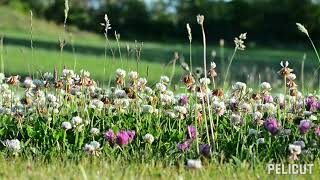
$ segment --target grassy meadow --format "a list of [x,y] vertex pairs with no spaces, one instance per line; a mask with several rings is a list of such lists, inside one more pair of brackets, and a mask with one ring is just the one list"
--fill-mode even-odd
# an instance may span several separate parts
[[[141,42],[126,41],[121,39],[118,43],[113,36],[109,34],[110,44],[106,44],[104,36],[81,31],[73,27],[67,26],[67,32],[63,31],[63,26],[41,20],[34,17],[30,21],[30,15],[21,13],[5,7],[0,7],[0,35],[4,39],[1,53],[4,66],[4,74],[0,73],[0,179],[181,179],[311,179],[316,179],[320,171],[319,165],[320,129],[319,113],[320,109],[319,83],[318,72],[314,73],[319,64],[314,52],[308,43],[299,49],[257,46],[242,34],[238,37],[246,43],[246,51],[238,51],[230,70],[230,79],[226,78],[228,86],[223,86],[224,77],[235,46],[239,49],[244,42],[226,42],[224,47],[217,42],[208,42],[207,52],[207,66],[210,73],[196,73],[188,68],[183,69],[180,64],[189,62],[189,45],[188,36],[181,34],[181,42],[143,42],[141,57],[138,51]],[[315,167],[312,175],[267,175],[266,165],[270,163],[313,163]],[[203,46],[199,43],[192,43],[193,70],[203,66]],[[66,40],[66,45],[61,52],[58,39],[64,35]],[[179,52],[179,58],[175,58],[174,52]],[[178,91],[174,85],[178,85]]]

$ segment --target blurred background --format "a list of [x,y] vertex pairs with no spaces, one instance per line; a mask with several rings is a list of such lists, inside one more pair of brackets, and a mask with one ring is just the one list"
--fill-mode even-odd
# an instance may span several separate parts
[[[5,58],[8,62],[6,68],[9,73],[27,72],[25,66],[17,65],[31,57],[35,61],[29,62],[39,69],[46,70],[55,65],[55,60],[63,58],[64,64],[70,66],[74,63],[75,59],[79,62],[77,68],[86,68],[93,71],[99,71],[96,76],[102,81],[107,81],[103,74],[99,73],[104,57],[104,27],[100,25],[104,20],[104,14],[108,14],[112,28],[109,33],[112,46],[116,49],[117,45],[114,41],[114,31],[120,34],[120,46],[127,61],[127,68],[135,67],[135,56],[134,49],[137,45],[133,41],[144,42],[141,58],[141,74],[148,76],[156,81],[160,73],[154,73],[159,69],[170,75],[172,71],[171,66],[164,66],[173,59],[174,52],[179,52],[181,59],[189,59],[188,35],[186,29],[186,23],[191,24],[193,39],[193,52],[194,66],[202,66],[201,30],[196,21],[196,14],[203,14],[205,18],[205,28],[209,47],[208,58],[218,64],[218,73],[223,73],[234,48],[233,39],[241,33],[248,32],[247,50],[236,55],[233,67],[232,79],[258,83],[258,75],[262,81],[280,81],[276,73],[280,66],[280,60],[288,60],[295,69],[300,80],[302,70],[306,74],[304,78],[309,78],[308,86],[319,86],[318,73],[314,71],[319,64],[306,36],[297,30],[295,23],[299,22],[306,26],[317,47],[320,36],[320,1],[316,0],[69,0],[70,9],[67,24],[67,44],[63,56],[59,55],[59,44],[58,40],[63,31],[64,13],[64,0],[0,0],[0,35],[4,36]],[[174,78],[178,82],[184,71],[177,68]],[[111,63],[109,67],[110,71],[116,68],[119,64]],[[30,52],[30,39],[33,39],[34,52]],[[108,59],[118,59],[119,56],[115,50],[117,58],[111,58],[112,54],[108,52]],[[222,39],[225,43],[224,47],[218,46]],[[32,11],[33,17],[31,25],[30,9]]]

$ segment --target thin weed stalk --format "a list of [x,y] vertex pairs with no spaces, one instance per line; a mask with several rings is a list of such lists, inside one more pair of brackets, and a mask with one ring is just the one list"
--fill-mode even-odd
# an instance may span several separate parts
[[[33,13],[31,9],[30,11],[30,40],[31,56],[31,64],[33,67],[35,63],[36,64],[34,61],[34,53],[33,38]],[[29,76],[31,76],[30,64],[28,62],[28,68]],[[34,72],[33,70],[32,76],[34,79]]]
[[0,54],[1,68],[1,73],[4,73],[4,54],[3,56],[4,52],[4,45],[3,40],[4,42],[4,37],[2,34],[0,37]]

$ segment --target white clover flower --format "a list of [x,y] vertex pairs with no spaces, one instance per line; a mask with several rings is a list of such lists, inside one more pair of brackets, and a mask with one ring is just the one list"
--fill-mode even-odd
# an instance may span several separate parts
[[11,140],[7,140],[5,141],[5,145],[8,149],[10,151],[14,153],[18,153],[20,150],[21,149],[20,142],[18,139],[15,139]]
[[52,73],[48,72],[46,72],[46,74],[45,72],[43,76],[45,80],[52,80],[54,78]]
[[276,112],[277,108],[276,107],[273,103],[267,103],[263,105],[263,110],[267,112],[273,113]]
[[132,71],[128,73],[128,75],[129,79],[134,80],[134,79],[138,79],[138,73],[136,71]]
[[262,82],[260,85],[261,89],[266,90],[270,90],[271,88],[271,87],[270,83],[266,82]]
[[168,84],[170,81],[169,77],[165,76],[161,76],[160,78],[160,82],[164,84]]
[[220,116],[224,114],[226,110],[226,107],[224,102],[223,101],[219,102],[220,101],[214,101],[212,104],[212,106],[216,114]]
[[63,129],[68,130],[72,128],[72,126],[70,122],[63,122],[61,126]]
[[202,168],[202,164],[201,160],[195,160],[189,159],[187,162],[187,167],[191,169],[201,169]]
[[175,111],[181,114],[187,114],[187,110],[186,107],[182,106],[175,106],[174,109]]
[[245,91],[247,86],[246,85],[245,83],[241,82],[236,82],[232,87],[233,90],[241,91]]
[[35,87],[35,86],[33,82],[32,78],[28,77],[24,80],[23,85],[25,88],[31,88]]
[[253,120],[261,120],[263,118],[263,114],[261,112],[257,111],[253,113]]
[[101,148],[100,147],[100,143],[96,141],[92,141],[92,142],[89,143],[91,144],[85,144],[84,148],[83,149],[86,153],[91,155],[98,156],[99,156],[101,152],[100,153]]
[[120,69],[120,68],[116,70],[116,75],[119,77],[124,78],[126,75],[126,71],[122,69]]
[[93,99],[91,103],[91,107],[94,109],[98,109],[99,110],[103,109],[104,105],[105,104],[101,101],[97,99]]
[[265,143],[265,139],[264,138],[260,138],[259,139],[258,138],[256,142],[259,146],[259,144],[264,144]]
[[201,78],[200,80],[200,84],[204,86],[206,86],[210,84],[210,79],[208,78]]
[[153,90],[149,87],[145,87],[144,92],[145,94],[149,95],[153,94]]
[[142,112],[147,113],[153,113],[154,111],[152,106],[150,105],[143,105],[142,108]]
[[242,111],[247,112],[251,112],[252,110],[252,108],[250,104],[248,103],[242,103],[240,107]]
[[71,121],[74,127],[76,127],[82,124],[83,122],[82,118],[78,116],[74,117],[73,117]]
[[145,86],[147,83],[147,79],[145,78],[139,78],[138,82],[138,86]]
[[168,117],[174,119],[172,118],[176,118],[176,114],[174,112],[170,111],[166,111],[165,113],[166,117],[167,115]]
[[116,89],[114,93],[114,95],[118,98],[123,98],[127,97],[127,95],[125,91],[121,89]]
[[143,139],[150,144],[152,144],[154,141],[154,136],[153,135],[148,133],[148,134],[145,135]]
[[57,99],[55,95],[51,94],[47,94],[47,99],[50,103],[51,101],[52,103],[57,101]]
[[162,83],[157,83],[156,85],[156,89],[161,92],[162,92],[166,91],[167,87]]
[[90,130],[90,134],[94,136],[95,136],[100,134],[100,130],[97,128],[91,128]]
[[255,129],[249,129],[249,136],[253,135],[257,135],[259,132]]
[[241,119],[240,115],[236,114],[232,114],[230,118],[232,124],[237,125],[237,124],[241,123]]
[[73,70],[65,69],[63,71],[63,76],[66,77],[74,77],[75,75],[75,74]]
[[5,78],[5,75],[2,73],[0,73],[0,83],[2,83]]
[[299,145],[289,144],[289,150],[291,154],[297,154],[297,155],[301,154],[301,146]]

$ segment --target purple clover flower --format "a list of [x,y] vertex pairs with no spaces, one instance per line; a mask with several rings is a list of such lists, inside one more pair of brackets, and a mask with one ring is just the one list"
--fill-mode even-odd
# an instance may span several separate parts
[[200,150],[200,154],[201,154],[206,157],[210,157],[211,155],[211,146],[207,144],[201,144],[199,148]]
[[192,125],[190,125],[187,127],[188,131],[188,138],[192,139],[190,140],[195,140],[197,136],[197,129]]
[[301,134],[305,134],[311,129],[312,123],[310,120],[301,120],[300,122],[299,129],[301,133]]
[[319,126],[315,128],[315,135],[319,137],[320,137],[320,126]]
[[134,138],[136,134],[134,130],[130,130],[132,131],[127,131],[127,133],[129,137],[129,142],[131,143]]
[[113,130],[111,129],[110,129],[105,133],[105,137],[108,142],[112,145],[115,143],[116,137],[116,136]]
[[186,106],[189,102],[188,96],[186,95],[184,95],[180,97],[179,102],[182,106]]
[[273,102],[273,97],[270,95],[265,95],[263,99],[264,103],[269,103]]
[[280,125],[276,119],[274,118],[270,118],[266,120],[264,124],[265,124],[266,129],[273,135],[275,135],[279,132],[280,126]]
[[129,134],[125,131],[120,131],[119,133],[118,131],[116,142],[118,145],[122,147],[129,144],[130,140],[130,138]]
[[310,96],[306,98],[305,102],[306,106],[306,110],[311,111],[313,112],[318,110],[319,104],[317,101],[316,97],[314,96]]
[[189,150],[190,148],[190,144],[188,140],[182,143],[177,144],[177,147],[180,151],[185,152]]

